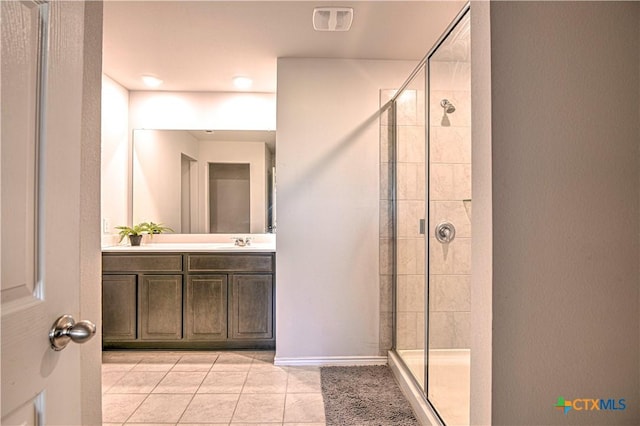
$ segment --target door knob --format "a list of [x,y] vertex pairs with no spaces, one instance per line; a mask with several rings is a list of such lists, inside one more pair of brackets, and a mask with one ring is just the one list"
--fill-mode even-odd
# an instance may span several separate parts
[[64,349],[70,341],[77,343],[83,343],[91,339],[96,334],[96,325],[89,321],[85,320],[76,322],[71,315],[63,315],[55,321],[49,333],[49,337],[51,344],[51,348],[56,351],[60,351]]

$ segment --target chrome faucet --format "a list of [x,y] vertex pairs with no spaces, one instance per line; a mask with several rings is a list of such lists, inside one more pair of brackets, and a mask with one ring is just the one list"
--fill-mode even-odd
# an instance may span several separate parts
[[241,247],[250,246],[251,241],[251,237],[232,237],[232,238],[234,241],[234,245],[237,246]]

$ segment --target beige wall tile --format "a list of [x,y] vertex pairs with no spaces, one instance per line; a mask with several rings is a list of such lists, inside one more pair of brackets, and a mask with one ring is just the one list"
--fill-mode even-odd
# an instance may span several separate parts
[[437,200],[455,200],[454,189],[454,165],[450,164],[431,164],[430,169],[430,200],[436,201]]
[[384,356],[388,353],[386,352],[391,349],[393,342],[393,312],[381,312],[380,315],[379,348],[379,355]]
[[470,311],[471,306],[470,293],[470,275],[432,275],[430,285],[430,302],[432,302],[432,311]]
[[446,221],[451,223],[455,226],[456,232],[456,238],[463,237],[471,237],[471,222],[462,201],[437,201],[433,203],[434,208],[434,212],[433,216],[434,220],[434,224],[432,230],[432,235],[436,224]]
[[393,312],[393,293],[393,275],[380,275],[380,313]]
[[417,96],[416,90],[406,90],[398,96],[397,100],[396,123],[398,126],[415,125],[419,123],[418,119]]
[[425,286],[425,280],[423,275],[401,275],[397,277],[397,291],[396,295],[398,304],[398,312],[424,312]]
[[426,131],[424,126],[398,126],[397,130],[398,148],[398,162],[419,163],[425,163],[425,147]]
[[416,347],[419,349],[425,349],[425,312],[418,312],[416,315]]
[[443,127],[439,126],[430,128],[431,135],[430,152],[430,159],[431,163],[471,163],[471,129],[468,127]]
[[459,200],[470,199],[472,198],[471,179],[471,164],[455,164],[452,166],[453,170],[453,200]]
[[392,242],[391,239],[385,238],[381,238],[379,242],[379,251],[380,249],[379,258],[379,264],[380,274],[387,275],[391,275],[393,272],[392,262],[393,262],[392,256],[393,252]]
[[452,274],[469,274],[471,266],[471,238],[455,238],[451,243],[445,244],[440,243],[434,238],[430,238],[430,273],[435,275]]
[[397,320],[397,349],[415,349],[417,344],[416,313],[412,312],[398,312],[396,316]]
[[425,202],[421,200],[399,200],[397,203],[397,230],[399,238],[422,238],[419,226],[420,220],[426,217],[425,207]]

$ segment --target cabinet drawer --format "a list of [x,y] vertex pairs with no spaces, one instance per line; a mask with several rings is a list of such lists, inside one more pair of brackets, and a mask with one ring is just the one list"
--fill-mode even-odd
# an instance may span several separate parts
[[169,272],[182,272],[182,255],[163,255],[153,254],[151,255],[103,255],[102,262],[103,272]]
[[187,263],[189,272],[273,272],[273,255],[245,255],[233,254],[229,255],[217,254],[215,255],[189,255]]

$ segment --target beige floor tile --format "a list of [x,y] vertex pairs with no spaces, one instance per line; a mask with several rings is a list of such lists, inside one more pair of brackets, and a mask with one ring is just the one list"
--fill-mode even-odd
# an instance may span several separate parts
[[172,369],[172,371],[203,371],[208,372],[218,357],[218,354],[189,354],[181,357],[180,360],[176,363]]
[[108,395],[103,395],[102,402],[102,421],[109,423],[124,423],[146,398],[147,394],[112,394]]
[[249,352],[225,352],[220,354],[216,362],[219,363],[231,363],[235,364],[240,363],[251,363],[253,360],[253,354]]
[[137,362],[129,363],[117,363],[113,362],[109,363],[102,363],[102,373],[109,372],[124,372],[132,370],[137,364]]
[[195,393],[207,374],[206,372],[175,372],[171,371],[161,380],[155,388],[152,393]]
[[286,422],[282,424],[284,425],[282,426],[326,426],[326,423],[322,422],[314,422],[310,423],[306,422],[301,423],[297,422]]
[[154,355],[143,358],[131,371],[149,371],[166,372],[170,370],[177,363],[180,358],[180,355]]
[[111,387],[106,393],[150,393],[166,374],[162,372],[143,372],[129,372]]
[[242,393],[268,393],[272,394],[285,393],[287,385],[287,373],[283,371],[267,372],[257,371],[249,371]]
[[286,396],[285,411],[284,422],[325,422],[324,405],[322,395],[321,393],[303,393],[299,394],[293,393],[288,393]]
[[[234,423],[230,423],[230,425],[235,426],[275,426],[277,425],[282,426],[283,422],[260,422],[242,423],[232,422]],[[184,425],[179,425],[182,426]]]
[[103,370],[102,377],[102,393],[107,392],[110,388],[128,373],[124,371],[114,371],[104,372]]
[[210,371],[213,372],[248,372],[251,366],[251,363],[222,363],[216,362],[213,366]]
[[234,413],[238,400],[240,394],[197,394],[193,399],[187,408],[180,420],[181,423],[217,423],[230,422]]
[[282,424],[284,425],[282,426],[326,426],[326,423],[322,422],[314,422],[310,423],[306,422],[301,423],[297,422],[286,422]]
[[102,360],[103,364],[110,363],[131,363],[135,364],[139,362],[145,356],[143,352],[135,351],[103,351],[102,354]]
[[232,353],[224,353],[220,355],[216,361],[210,371],[219,371],[238,372],[243,371],[245,372],[249,370],[253,361],[253,359],[251,355],[236,353],[230,352]]
[[273,363],[275,355],[275,351],[255,351],[257,352],[252,352],[252,353],[254,360],[257,360],[266,362]]
[[281,422],[283,419],[284,410],[285,394],[241,394],[231,423],[237,423],[248,422],[252,423],[259,422]]
[[267,361],[253,360],[255,361],[251,364],[250,371],[274,372],[287,372],[289,367],[281,366],[276,366],[272,363]]
[[145,426],[174,426],[177,424],[172,422],[168,423],[146,423],[132,422],[128,422],[124,424],[126,425]]
[[318,368],[291,367],[289,371],[287,389],[287,393],[317,393],[321,392],[320,372]]
[[152,394],[143,402],[128,420],[129,423],[156,422],[166,422],[177,423],[192,398],[191,394]]
[[197,392],[200,393],[240,393],[244,385],[247,376],[247,372],[209,372]]
[[102,426],[122,426],[122,423],[104,423],[103,421]]
[[[225,423],[178,423],[179,426],[220,426],[225,425],[223,426],[227,426],[230,424],[227,422],[223,422]],[[257,426],[254,424],[250,425],[253,426]]]

